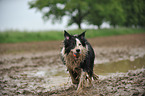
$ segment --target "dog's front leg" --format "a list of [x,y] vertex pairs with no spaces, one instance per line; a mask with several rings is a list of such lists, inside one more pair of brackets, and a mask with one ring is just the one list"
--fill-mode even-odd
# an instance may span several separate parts
[[82,90],[84,81],[86,77],[86,72],[83,71],[83,69],[81,69],[81,74],[78,87],[77,90],[77,92],[80,92]]

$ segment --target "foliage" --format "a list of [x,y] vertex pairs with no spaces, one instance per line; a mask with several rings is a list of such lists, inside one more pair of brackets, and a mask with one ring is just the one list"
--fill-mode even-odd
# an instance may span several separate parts
[[126,20],[123,25],[127,27],[133,27],[131,26],[138,27],[145,27],[145,0],[121,0],[121,3],[123,7],[122,7],[125,13],[126,17],[125,20],[126,18]]
[[70,19],[68,25],[72,25],[73,23],[77,24],[79,29],[81,29],[81,23],[82,23],[84,18],[88,15],[90,9],[89,5],[90,6],[89,0],[34,0],[36,1],[32,0],[34,1],[29,2],[30,8],[35,8],[42,12],[43,14],[43,18],[46,20],[50,18],[51,18],[54,20],[52,21],[57,20],[61,20],[63,16],[68,15]]
[[[32,42],[41,41],[58,40],[62,40],[64,39],[63,34],[63,32],[57,31],[45,31],[41,32],[41,31],[34,32],[22,31],[22,32],[20,31],[8,30],[4,32],[0,32],[0,43],[10,43],[27,42]],[[121,28],[117,29],[101,29],[97,30],[91,29],[85,31],[87,31],[86,33],[86,37],[88,38],[99,37],[106,36],[121,35],[128,34],[141,33],[145,33],[145,29],[140,29],[124,28]],[[79,34],[85,30],[68,30],[69,33],[73,35],[75,34]]]
[[120,0],[110,0],[109,5],[108,5],[106,10],[107,10],[108,13],[106,15],[106,20],[110,22],[110,26],[111,24],[114,28],[118,25],[123,25],[123,22],[125,22],[125,14],[123,9],[123,5],[122,7]]
[[42,12],[44,20],[51,19],[49,18],[53,19],[53,21],[57,20],[61,20],[63,16],[68,16],[69,18],[68,25],[77,24],[79,29],[81,29],[81,25],[83,22],[87,22],[89,24],[97,25],[100,29],[100,25],[104,22],[108,22],[114,27],[118,26],[133,27],[145,27],[145,0],[34,0],[30,2],[29,1],[30,8],[35,8],[41,12]]
[[[109,1],[103,0],[94,0],[91,5],[91,9],[92,8],[89,13],[89,14],[85,19],[86,22],[90,24],[97,25],[100,30],[101,23],[102,24],[104,22],[106,13],[107,11],[106,10],[106,6],[108,2]],[[95,2],[97,3],[94,3]]]
[[92,11],[91,11],[92,13],[88,15],[87,19],[86,19],[89,24],[97,25],[99,28],[100,26],[103,22],[109,22],[111,26],[112,25],[115,29],[116,26],[135,27],[145,27],[145,1],[143,0],[106,0],[108,1],[104,0],[96,0],[96,4],[95,2],[92,6],[94,6]]

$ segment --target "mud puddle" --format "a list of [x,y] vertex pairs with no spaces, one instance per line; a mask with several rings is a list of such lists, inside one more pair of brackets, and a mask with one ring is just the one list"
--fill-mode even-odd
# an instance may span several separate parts
[[[20,55],[18,54],[14,55],[12,54],[8,55],[4,55],[0,57],[0,75],[1,73],[0,80],[0,95],[37,95],[42,96],[38,94],[40,94],[45,95],[46,92],[46,95],[50,94],[57,94],[57,95],[62,92],[67,93],[65,94],[75,93],[75,88],[72,88],[71,78],[70,78],[69,74],[65,65],[63,65],[59,55],[59,52],[50,51],[50,52],[32,54],[24,54]],[[144,67],[145,67],[145,47],[141,48],[136,48],[132,49],[123,47],[117,48],[112,47],[112,48],[101,47],[101,48],[96,47],[95,50],[96,57],[95,60],[95,65],[94,69],[95,73],[99,75],[99,78],[100,82],[104,82],[102,81],[100,80],[106,80],[105,82],[107,82],[108,77],[109,79],[108,74],[112,76],[111,72],[117,75],[123,72],[127,72],[129,70],[133,70],[140,69]],[[95,94],[99,94],[98,92],[102,94],[111,92],[109,91],[102,91],[102,89],[107,88],[105,84],[101,85],[103,83],[96,83],[95,88],[100,88],[98,89],[92,89],[95,93]],[[145,72],[141,72],[141,76],[139,77],[142,84],[145,81],[143,76]],[[140,86],[135,88],[140,88],[142,91],[142,86],[145,86],[143,85]],[[100,91],[96,92],[97,90],[101,90]],[[89,90],[88,92],[93,92]],[[107,77],[106,79],[104,78]],[[113,82],[115,81],[110,81]],[[129,93],[131,92],[126,92]]]
[[66,86],[69,82],[70,84],[69,72],[68,74],[67,70],[63,70],[66,69],[65,66],[61,66],[62,65],[58,66],[52,66],[54,67],[47,66],[40,68],[39,69],[39,70],[32,71],[28,71],[24,73],[27,74],[31,77],[33,77],[42,78],[45,82],[46,83],[42,85],[45,85],[43,86],[46,90],[44,91],[50,91],[60,89],[62,86],[63,88],[65,84]]
[[[33,76],[34,76],[47,78],[48,82],[47,83],[47,88],[53,90],[60,89],[60,87],[64,87],[64,85],[68,85],[69,86],[71,85],[71,81],[69,77],[69,73],[65,70],[63,69],[67,69],[64,67],[66,66],[60,66],[58,67],[51,68],[49,67],[44,67],[36,71],[32,72],[27,72],[32,74],[30,75]],[[94,71],[97,75],[108,75],[112,73],[124,73],[130,71],[128,70],[133,70],[140,69],[145,67],[145,55],[144,57],[135,59],[131,61],[129,60],[122,60],[117,62],[107,63],[99,64],[95,64]],[[46,88],[46,85],[45,86]]]
[[[49,61],[52,60],[48,66],[47,63],[49,62],[44,59],[48,58],[47,55],[46,57],[40,58],[33,58],[31,59],[32,61],[31,62],[29,61],[30,59],[29,57],[28,60],[29,62],[26,62],[27,61],[27,58],[26,58],[20,62],[25,61],[25,63],[20,64],[24,66],[17,66],[13,67],[13,66],[8,69],[7,67],[3,67],[2,71],[1,69],[2,74],[0,78],[1,87],[1,93],[0,95],[7,95],[12,94],[10,95],[29,94],[34,95],[39,93],[43,93],[52,92],[53,90],[57,90],[66,89],[70,87],[72,85],[71,80],[67,71],[65,65],[59,64],[62,62],[59,60],[56,59],[58,58],[57,56],[49,57],[49,58],[51,58]],[[94,71],[95,73],[99,75],[99,76],[101,80],[102,75],[107,75],[111,73],[115,73],[126,72],[129,70],[133,70],[140,69],[145,67],[145,56],[131,60],[123,60],[115,62],[109,63],[95,64]],[[44,63],[46,65],[40,65],[41,63],[35,61],[40,61]],[[31,65],[30,63],[33,62],[35,64]],[[7,61],[5,64],[6,64],[9,62]],[[36,67],[36,64],[39,64],[39,66],[37,65]],[[54,62],[52,61],[57,61],[58,62]],[[24,64],[29,64],[27,65]]]
[[129,71],[130,70],[134,70],[138,69],[143,68],[145,67],[145,55],[144,57],[130,60],[123,60],[116,62],[112,62],[100,64],[96,64],[94,68],[94,72],[99,75],[107,75],[111,73],[118,73],[123,72],[124,73]]

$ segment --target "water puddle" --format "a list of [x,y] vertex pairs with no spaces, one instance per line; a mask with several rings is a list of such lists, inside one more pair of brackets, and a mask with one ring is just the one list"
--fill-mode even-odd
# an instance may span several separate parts
[[[58,66],[50,68],[49,66],[47,67],[43,67],[38,70],[34,72],[32,72],[31,76],[34,76],[43,78],[46,83],[47,84],[43,84],[46,85],[42,87],[45,87],[47,89],[54,89],[52,88],[56,89],[58,87],[64,86],[65,84],[69,82],[71,85],[71,81],[69,77],[69,73],[66,71],[66,67],[64,66]],[[111,73],[122,72],[127,72],[129,70],[133,70],[145,67],[145,55],[143,58],[139,58],[132,60],[134,61],[126,60],[122,60],[117,62],[107,63],[99,64],[95,64],[94,71],[97,75],[107,75]]]
[[[15,72],[10,74],[2,76],[0,79],[3,79],[4,83],[6,81],[9,87],[6,86],[6,89],[9,90],[10,93],[9,93],[6,91],[4,92],[8,94],[14,93],[14,92],[18,94],[19,92],[19,94],[27,92],[31,92],[36,93],[42,92],[44,93],[50,91],[59,89],[64,88],[69,88],[72,83],[71,84],[71,79],[65,65],[57,64],[59,65],[48,65],[36,67],[23,68],[20,72],[15,69],[17,72],[13,71],[11,72]],[[109,63],[95,64],[94,71],[96,74],[100,75],[100,79],[101,77],[101,75],[107,75],[111,73],[122,72],[126,72],[129,70],[133,70],[140,69],[144,67],[145,67],[145,56],[142,58],[138,58],[130,61],[130,59],[128,60],[123,60],[116,62]],[[15,85],[15,90],[14,88]]]
[[94,68],[94,72],[99,75],[106,75],[110,73],[114,73],[119,72],[117,73],[122,72],[127,72],[129,70],[134,70],[145,67],[145,55],[144,57],[135,59],[131,61],[129,60],[122,60],[117,62],[107,63],[100,64],[96,64]]

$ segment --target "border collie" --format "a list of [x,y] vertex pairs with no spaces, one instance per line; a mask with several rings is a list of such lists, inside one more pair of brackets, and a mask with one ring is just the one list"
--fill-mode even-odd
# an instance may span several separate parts
[[[61,58],[64,64],[66,65],[67,69],[68,70],[71,77],[72,81],[73,84],[77,84],[78,85],[77,90],[78,91],[79,91],[83,88],[84,84],[85,83],[87,82],[88,79],[90,85],[92,86],[92,82],[91,84],[92,78],[95,79],[96,79],[99,77],[93,73],[94,62],[95,56],[94,51],[90,44],[85,38],[85,32],[84,32],[79,35],[71,35],[67,32],[64,29],[64,35],[65,39],[63,43],[63,47],[61,51]],[[83,81],[87,81],[85,82]]]

